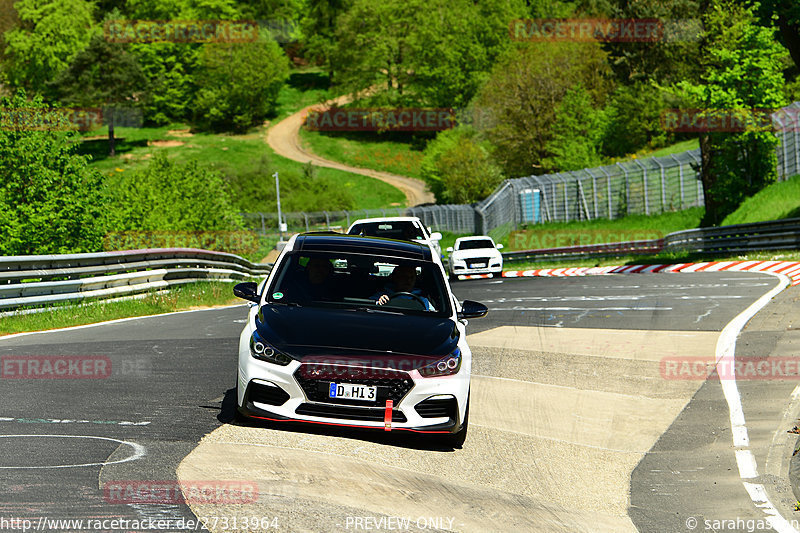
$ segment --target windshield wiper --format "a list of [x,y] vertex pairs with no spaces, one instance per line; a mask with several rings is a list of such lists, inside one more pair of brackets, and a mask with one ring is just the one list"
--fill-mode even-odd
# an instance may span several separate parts
[[374,313],[387,314],[396,315],[400,315],[404,314],[400,312],[374,308],[361,306],[362,307],[357,307],[352,309],[360,312]]

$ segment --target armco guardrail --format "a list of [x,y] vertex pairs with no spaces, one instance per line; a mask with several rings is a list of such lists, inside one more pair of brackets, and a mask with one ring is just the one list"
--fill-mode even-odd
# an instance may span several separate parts
[[174,248],[170,249],[152,249],[78,254],[0,257],[0,310],[9,310],[24,307],[77,302],[85,299],[124,296],[202,280],[237,281],[266,276],[270,272],[271,264],[255,264],[233,254],[195,249]]
[[728,254],[767,250],[800,249],[800,218],[688,230],[671,233],[660,239],[542,249],[508,252],[502,254],[505,262],[511,263],[610,257],[626,255],[652,255],[663,251],[684,252],[703,254]]
[[550,260],[570,260],[590,257],[594,258],[611,257],[626,255],[633,255],[654,254],[660,252],[664,247],[664,239],[648,240],[564,247],[508,252],[502,254],[504,261],[509,263],[530,261],[531,262]]

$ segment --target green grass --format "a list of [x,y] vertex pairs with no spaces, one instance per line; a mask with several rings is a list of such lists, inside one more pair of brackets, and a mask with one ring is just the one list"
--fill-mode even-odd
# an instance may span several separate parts
[[691,140],[682,141],[666,147],[658,149],[642,155],[638,155],[639,158],[646,157],[660,157],[692,150],[699,148],[699,139],[689,139]]
[[800,217],[800,174],[785,181],[775,183],[763,189],[753,196],[744,201],[736,210],[725,218],[721,225],[738,224]]
[[529,225],[516,232],[511,233],[500,240],[506,247],[507,251],[591,244],[660,238],[669,233],[698,227],[704,212],[703,208],[695,208],[649,216],[643,215],[632,215],[614,220],[602,219],[587,221],[563,222]]
[[[304,165],[277,155],[266,143],[266,127],[256,127],[242,135],[202,133],[191,133],[188,124],[173,124],[161,127],[115,128],[116,156],[108,156],[107,127],[83,134],[79,152],[92,157],[92,166],[105,174],[135,171],[147,165],[155,152],[165,152],[170,159],[180,163],[193,161],[218,170],[232,180],[243,179],[264,179],[264,186],[274,188],[274,181],[271,177],[276,171],[283,176],[293,175],[299,178],[304,175]],[[376,209],[405,205],[405,195],[398,189],[386,183],[365,176],[328,168],[315,167],[315,176],[319,181],[330,184],[333,189],[343,190],[352,201],[351,209]],[[292,72],[288,81],[279,94],[276,115],[269,123],[278,121],[306,106],[325,101],[331,97],[328,76],[317,69],[305,69]],[[237,203],[242,211],[259,211],[244,199],[237,198]],[[319,198],[320,209],[334,209],[338,207],[333,199],[328,205],[324,198]],[[292,203],[291,198],[282,198],[289,207]]]
[[[114,158],[107,155],[107,140],[89,140],[82,143],[79,152],[91,155],[93,159],[92,166],[105,174],[134,171],[145,167],[156,151],[165,152],[170,159],[182,163],[195,161],[216,169],[229,176],[236,176],[250,171],[263,157],[268,160],[269,172],[264,186],[274,187],[274,181],[270,177],[276,170],[281,176],[290,173],[302,175],[304,165],[277,155],[264,141],[266,129],[258,128],[244,135],[226,135],[203,133],[192,134],[175,132],[182,126],[174,125],[169,127],[151,128],[118,128],[116,132],[120,139],[117,145],[117,154]],[[354,200],[353,209],[373,209],[404,205],[405,196],[399,189],[375,179],[334,169],[316,167],[317,176],[344,188]],[[102,131],[94,135],[102,135]]]
[[301,141],[306,147],[319,156],[353,166],[388,172],[398,175],[421,178],[420,166],[423,156],[424,145],[430,137],[408,134],[399,132],[378,134],[373,132],[343,132],[335,133],[310,131],[303,128],[300,132]]
[[167,292],[151,292],[141,299],[118,301],[97,301],[84,304],[53,308],[52,310],[22,315],[6,316],[0,320],[0,335],[32,331],[37,331],[61,328],[131,317],[152,315],[194,308],[243,303],[232,295],[233,284],[222,282],[198,282],[174,288]]

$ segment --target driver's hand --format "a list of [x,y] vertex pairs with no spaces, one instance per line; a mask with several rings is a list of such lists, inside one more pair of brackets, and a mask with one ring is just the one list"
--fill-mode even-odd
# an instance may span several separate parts
[[384,294],[385,295],[380,296],[380,298],[376,301],[377,305],[383,305],[389,302],[389,296]]

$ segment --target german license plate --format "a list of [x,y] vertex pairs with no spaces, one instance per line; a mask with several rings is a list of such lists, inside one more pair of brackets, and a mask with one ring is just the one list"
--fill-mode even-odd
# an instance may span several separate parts
[[484,268],[486,267],[486,263],[475,263],[471,265],[473,266],[471,267],[476,268]]
[[367,401],[375,401],[377,397],[377,387],[356,384],[338,383],[331,383],[329,389],[329,398],[358,400]]

